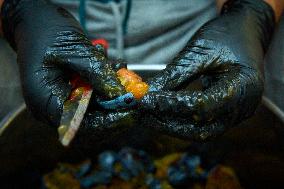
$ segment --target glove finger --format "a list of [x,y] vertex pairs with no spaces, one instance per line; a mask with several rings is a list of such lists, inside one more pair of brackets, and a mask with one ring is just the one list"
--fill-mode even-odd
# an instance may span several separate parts
[[116,72],[112,68],[108,61],[103,52],[92,45],[90,41],[86,38],[84,34],[77,32],[64,31],[57,33],[58,36],[52,47],[48,51],[49,57],[51,61],[58,64],[64,69],[69,69],[77,73],[85,80],[93,86],[93,88],[97,94],[109,99],[114,98],[121,95],[125,93],[124,89],[118,80],[116,76]]
[[247,67],[232,65],[229,71],[216,75],[216,81],[208,88],[203,91],[168,91],[150,92],[140,101],[140,108],[150,112],[158,112],[161,116],[165,113],[171,113],[178,117],[182,117],[190,119],[196,122],[207,122],[226,115],[232,115],[232,124],[236,124],[239,121],[250,116],[253,113],[260,101],[263,88],[262,80],[256,71]]
[[109,61],[114,71],[115,69],[116,73],[117,71],[123,68],[126,68],[127,70],[127,64],[124,60],[120,59],[118,59],[114,61]]
[[23,89],[23,93],[27,106],[33,113],[38,119],[44,120],[49,123],[53,125],[59,125],[60,117],[62,113],[63,104],[68,97],[71,91],[71,86],[69,83],[69,75],[64,73],[59,69],[53,65],[44,65],[31,73],[21,72],[22,81]]
[[108,112],[100,111],[93,111],[95,112],[90,112],[85,115],[85,116],[75,139],[75,143],[84,144],[97,144],[107,140],[109,140],[113,137],[123,132],[135,124],[134,113],[133,111]]
[[85,129],[89,130],[89,129],[93,130],[100,131],[118,126],[121,124],[127,125],[131,125],[132,123],[131,111],[125,111],[117,111],[111,112],[99,111],[91,112],[86,115],[85,116],[82,125],[84,126],[81,128]]
[[225,125],[223,121],[220,120],[208,123],[202,124],[196,124],[187,120],[179,119],[175,117],[165,117],[161,119],[160,117],[153,114],[144,114],[147,115],[144,119],[140,121],[141,126],[153,128],[154,129],[165,134],[169,135],[183,139],[201,141],[203,141],[210,138],[215,137],[223,133],[225,129]]
[[173,90],[178,88],[182,85],[186,84],[193,81],[206,71],[210,64],[214,63],[216,61],[213,59],[208,61],[208,57],[213,53],[214,49],[208,48],[204,48],[201,44],[197,44],[200,42],[195,42],[193,41],[179,53],[179,55],[174,59],[172,63],[168,64],[166,68],[159,73],[148,81],[148,83],[153,91],[166,90]]
[[[108,60],[108,62],[111,66],[114,71],[117,72],[118,70],[122,68],[126,68],[127,70],[127,64],[125,60],[121,59],[117,59],[115,60]],[[102,53],[106,58],[107,56],[107,50],[105,49],[103,45],[99,44],[95,44],[94,46],[95,50],[99,52],[100,53]]]

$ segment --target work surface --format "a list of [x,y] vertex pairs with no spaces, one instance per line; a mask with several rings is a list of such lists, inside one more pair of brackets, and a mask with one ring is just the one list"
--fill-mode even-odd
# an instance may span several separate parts
[[[284,132],[281,132],[282,123],[268,110],[265,107],[261,106],[254,117],[246,121],[237,127],[230,130],[221,137],[203,144],[198,144],[205,155],[226,165],[232,166],[235,170],[242,183],[245,188],[272,188],[271,185],[279,184],[283,182],[284,168],[284,143],[281,136]],[[53,129],[34,120],[25,109],[11,122],[10,126],[5,129],[0,138],[0,166],[1,174],[5,174],[13,171],[29,169],[33,167],[40,170],[44,171],[51,167],[60,160],[63,161],[71,157],[75,157],[74,153],[79,151],[71,149],[66,150],[58,143],[56,133]],[[178,141],[168,138],[168,140],[175,142],[179,146],[175,148],[172,144],[167,150],[165,146],[157,146],[162,150],[154,155],[160,155],[174,151],[176,149],[180,151],[186,151],[191,144],[191,142]],[[152,153],[158,151],[156,146]],[[48,132],[54,134],[46,135]],[[150,146],[145,143],[145,147]],[[160,138],[167,139],[165,136]],[[106,149],[111,147],[110,144]]]

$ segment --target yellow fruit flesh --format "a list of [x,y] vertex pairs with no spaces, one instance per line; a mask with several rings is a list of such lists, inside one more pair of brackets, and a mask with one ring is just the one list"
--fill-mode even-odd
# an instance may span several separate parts
[[118,69],[117,74],[119,79],[121,83],[125,88],[126,91],[131,93],[134,95],[135,99],[141,99],[148,91],[149,87],[146,83],[142,81],[142,78],[132,71],[123,68],[119,70]]

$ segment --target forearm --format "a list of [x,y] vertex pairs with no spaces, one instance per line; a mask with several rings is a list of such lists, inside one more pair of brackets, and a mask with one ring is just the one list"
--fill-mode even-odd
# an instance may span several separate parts
[[219,12],[221,11],[223,4],[228,0],[216,0],[217,7]]
[[272,7],[275,13],[276,21],[279,21],[280,17],[282,14],[284,10],[284,0],[263,0],[266,2]]
[[[0,19],[0,36],[2,36],[2,23]],[[0,0],[0,14],[1,12],[1,8],[4,1],[5,0]]]
[[[284,0],[263,0],[271,6],[274,11],[276,20],[278,22],[284,10]],[[220,11],[223,5],[227,0],[216,0],[217,6],[219,11]]]

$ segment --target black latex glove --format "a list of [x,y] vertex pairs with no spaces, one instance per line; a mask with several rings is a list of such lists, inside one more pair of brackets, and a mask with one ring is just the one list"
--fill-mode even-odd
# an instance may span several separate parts
[[[75,145],[81,146],[84,145],[91,146],[108,141],[117,135],[123,132],[136,124],[137,124],[137,117],[140,117],[138,112],[133,109],[106,110],[99,107],[96,101],[97,96],[93,95],[89,105],[88,111],[85,115],[80,127],[78,134],[79,137],[76,138]],[[116,72],[122,68],[128,68],[124,60],[119,59],[114,61],[109,61],[112,68]],[[100,45],[96,46],[99,51],[104,52]]]
[[72,74],[76,73],[93,86],[94,93],[108,99],[114,98],[125,93],[124,89],[121,85],[103,52],[93,47],[91,43],[84,34],[78,22],[67,11],[52,4],[45,0],[5,0],[2,9],[2,24],[5,37],[17,53],[24,96],[27,106],[33,112],[35,116],[54,125],[59,125],[63,104],[69,95],[71,88],[69,81]]
[[[166,69],[162,71],[155,77],[149,81],[150,87],[158,92],[150,92],[141,100],[141,107],[146,113],[150,113],[153,118],[151,121],[145,120],[150,126],[174,135],[191,138],[203,139],[223,132],[226,127],[234,125],[238,123],[252,115],[260,101],[263,89],[263,81],[258,66],[262,64],[264,54],[268,46],[275,22],[274,13],[271,7],[262,0],[237,0],[227,2],[224,6],[220,16],[201,27],[183,50]],[[187,90],[183,90],[187,84],[198,78],[209,79],[210,81],[203,90],[191,92]]]
[[90,145],[92,145],[100,143],[105,141],[109,141],[115,136],[123,132],[136,124],[135,113],[134,111],[125,110],[109,112],[110,111],[99,110],[101,111],[93,111],[86,114],[81,125],[80,129],[78,133],[77,142],[74,143],[78,143],[81,145],[85,144]]

